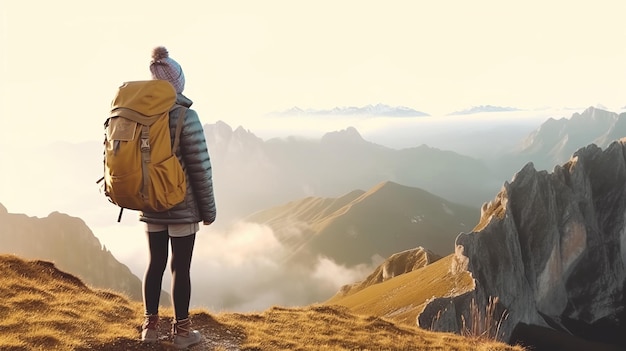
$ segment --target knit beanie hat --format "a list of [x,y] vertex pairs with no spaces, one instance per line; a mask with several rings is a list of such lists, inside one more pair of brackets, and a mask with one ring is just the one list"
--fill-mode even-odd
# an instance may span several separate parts
[[185,78],[181,66],[176,61],[169,57],[168,50],[164,47],[160,46],[153,49],[152,56],[152,60],[150,64],[150,69],[153,79],[168,80],[173,86],[177,93],[182,93],[185,85]]

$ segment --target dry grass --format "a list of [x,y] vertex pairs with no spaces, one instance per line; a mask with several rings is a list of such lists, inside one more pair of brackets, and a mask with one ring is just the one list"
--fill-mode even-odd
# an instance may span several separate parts
[[485,228],[486,225],[490,222],[492,218],[496,218],[500,220],[504,218],[506,211],[506,204],[503,204],[503,197],[506,195],[501,191],[494,200],[488,203],[484,204],[481,210],[481,216],[479,221],[477,225],[473,228],[473,232],[479,231]]
[[499,297],[490,297],[487,303],[484,312],[480,309],[475,299],[472,299],[470,303],[470,315],[468,320],[463,316],[461,316],[462,322],[462,335],[481,339],[496,340],[500,340],[502,336],[500,332],[502,323],[508,318],[508,312],[505,310],[498,312]]
[[[13,256],[0,255],[0,316],[0,349],[9,351],[28,350],[170,350],[167,339],[156,345],[147,346],[138,341],[142,312],[142,305],[115,293],[87,288],[78,278],[59,271],[50,263],[38,261],[25,261]],[[450,334],[425,331],[416,327],[399,324],[385,318],[355,314],[344,307],[323,305],[298,308],[273,307],[262,313],[222,313],[213,315],[201,310],[192,311],[193,324],[204,336],[205,342],[191,349],[224,351],[239,350],[455,350],[461,351],[478,350],[493,350],[522,351],[522,348]],[[160,330],[162,335],[167,335],[172,313],[171,309],[163,309]]]
[[522,351],[522,348],[509,346],[504,344],[463,337],[454,334],[430,332],[419,328],[402,325],[381,317],[356,315],[347,309],[337,306],[318,305],[302,308],[290,308],[274,307],[261,314],[220,314],[216,318],[226,324],[231,325],[247,335],[241,346],[241,350],[411,350],[455,350],[459,351],[480,350],[499,350]]
[[37,350],[70,349],[88,345],[93,342],[111,341],[121,336],[131,337],[135,335],[134,331],[122,325],[119,321],[141,322],[136,312],[138,306],[117,294],[101,290],[91,290],[75,277],[57,270],[51,263],[40,261],[32,261],[26,262],[13,256],[0,256],[0,316],[0,350]]
[[326,302],[328,304],[335,304],[347,307],[352,311],[358,314],[384,316],[396,322],[411,326],[416,325],[416,318],[423,309],[426,302],[434,296],[449,296],[463,293],[470,290],[474,287],[473,280],[469,274],[452,275],[449,271],[453,255],[449,255],[427,266],[366,288],[346,296],[337,295]]

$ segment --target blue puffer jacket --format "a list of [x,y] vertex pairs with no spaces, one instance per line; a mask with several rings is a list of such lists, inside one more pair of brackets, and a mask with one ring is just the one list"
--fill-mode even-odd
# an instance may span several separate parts
[[[203,222],[214,223],[216,216],[216,208],[213,191],[211,163],[202,125],[195,110],[188,109],[185,118],[180,137],[180,145],[176,154],[186,174],[187,191],[184,201],[166,212],[141,212],[140,220],[148,223],[163,224],[178,224]],[[169,120],[171,138],[173,143],[179,110],[175,109],[170,115],[170,122]],[[178,94],[176,103],[187,107],[191,107],[192,101],[181,94]]]

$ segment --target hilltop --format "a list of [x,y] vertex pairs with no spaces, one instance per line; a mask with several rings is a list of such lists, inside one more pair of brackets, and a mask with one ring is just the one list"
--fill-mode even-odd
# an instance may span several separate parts
[[[93,289],[85,285],[79,278],[59,270],[49,261],[27,261],[13,255],[0,255],[0,313],[4,316],[0,323],[0,350],[16,351],[49,349],[66,350],[169,350],[166,338],[159,344],[149,347],[137,341],[143,308],[140,303],[131,301],[127,297],[110,291]],[[345,308],[334,306],[313,305],[299,308],[274,307],[262,313],[224,313],[214,314],[201,310],[192,311],[194,326],[204,335],[205,341],[191,350],[356,350],[459,350],[524,351],[520,347],[444,333],[427,331],[414,327],[401,325],[380,317],[354,314]],[[161,310],[163,319],[159,326],[163,334],[167,332],[172,314],[170,309]]]
[[456,204],[418,188],[406,186],[390,181],[378,183],[367,191],[356,190],[336,198],[308,197],[258,212],[245,218],[246,221],[266,224],[271,227],[282,242],[289,247],[291,252],[300,257],[308,255],[328,257],[339,263],[351,266],[362,263],[368,263],[374,255],[385,257],[407,248],[422,246],[441,256],[452,253],[454,249],[453,242],[459,232],[470,230],[479,219],[479,209]]

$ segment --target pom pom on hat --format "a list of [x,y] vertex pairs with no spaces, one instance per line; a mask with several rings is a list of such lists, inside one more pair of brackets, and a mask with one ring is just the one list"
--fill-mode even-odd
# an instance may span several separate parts
[[152,56],[153,61],[158,61],[162,59],[170,57],[169,56],[169,54],[166,48],[162,46],[160,46],[153,49]]
[[177,93],[182,93],[184,89],[185,79],[181,66],[176,61],[169,57],[169,53],[165,47],[160,46],[153,49],[152,54],[152,60],[150,64],[150,70],[152,74],[152,78],[155,79],[167,80],[173,85]]

